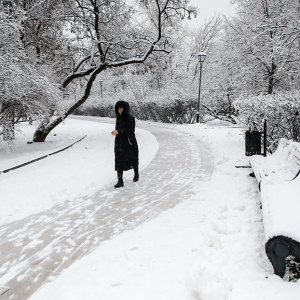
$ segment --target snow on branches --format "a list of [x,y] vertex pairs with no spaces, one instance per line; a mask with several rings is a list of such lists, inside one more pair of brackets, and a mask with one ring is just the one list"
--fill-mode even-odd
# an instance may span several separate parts
[[292,92],[281,92],[270,95],[264,95],[248,97],[241,97],[233,103],[238,113],[239,119],[247,130],[249,129],[254,130],[256,129],[261,131],[262,120],[267,119],[267,129],[268,145],[277,144],[280,138],[285,138],[300,142],[300,91],[294,91]]

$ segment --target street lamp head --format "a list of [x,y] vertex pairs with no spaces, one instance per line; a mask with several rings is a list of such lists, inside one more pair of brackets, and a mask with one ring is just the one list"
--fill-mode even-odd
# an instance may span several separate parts
[[204,62],[204,61],[206,57],[206,53],[202,51],[198,54],[198,58],[200,63]]
[[100,79],[99,82],[102,87],[103,82],[104,81]]

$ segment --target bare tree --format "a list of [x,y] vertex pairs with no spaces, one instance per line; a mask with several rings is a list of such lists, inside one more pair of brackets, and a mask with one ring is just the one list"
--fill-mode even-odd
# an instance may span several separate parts
[[[221,16],[217,15],[205,21],[205,23],[200,28],[193,31],[192,33],[193,39],[191,49],[191,57],[189,61],[189,65],[195,66],[195,61],[197,58],[197,54],[202,51],[207,51],[208,53],[212,51],[212,48],[214,48],[221,35],[222,21]],[[194,69],[195,74],[200,70]]]
[[236,48],[231,61],[237,65],[240,75],[240,79],[244,86],[243,91],[249,93],[266,93],[271,94],[274,92],[274,88],[287,87],[291,78],[292,69],[299,65],[298,45],[297,47],[298,38],[297,31],[292,29],[293,25],[299,17],[295,8],[297,2],[289,0],[257,0],[251,1],[239,0],[235,0],[237,7],[237,16],[231,20],[227,20],[227,42]]
[[77,40],[81,43],[82,47],[79,55],[78,62],[73,71],[63,82],[63,88],[67,88],[70,84],[79,79],[85,79],[86,81],[84,92],[77,102],[64,112],[64,114],[53,119],[49,122],[45,123],[38,127],[33,137],[33,141],[38,142],[44,141],[49,133],[54,128],[88,99],[93,84],[98,75],[105,70],[119,68],[127,65],[144,63],[154,53],[169,52],[168,35],[173,26],[184,17],[189,17],[193,14],[196,14],[196,9],[192,7],[188,7],[188,0],[141,0],[137,1],[139,8],[139,15],[131,6],[127,5],[125,0],[117,0],[112,2],[105,0],[76,0],[70,2],[69,11],[69,23],[71,27],[71,31],[75,32]]

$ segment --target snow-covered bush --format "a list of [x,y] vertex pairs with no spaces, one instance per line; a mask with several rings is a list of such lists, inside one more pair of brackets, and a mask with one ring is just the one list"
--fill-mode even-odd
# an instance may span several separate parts
[[196,119],[196,112],[197,114],[196,106],[196,102],[191,100],[189,101],[185,101],[179,100],[177,99],[168,105],[164,105],[160,108],[158,112],[159,114],[159,121],[166,123],[180,123],[178,124],[187,123],[193,123]]
[[[196,109],[196,102],[191,100],[189,101],[177,100],[168,103],[152,102],[136,102],[130,103],[132,113],[137,119],[142,120],[149,120],[166,123],[177,123],[181,124],[186,123],[191,123],[195,122],[197,110]],[[109,104],[103,105],[94,106],[92,107],[88,106],[82,107],[77,110],[77,114],[82,115],[87,115],[105,117],[115,117],[114,105]]]
[[283,137],[289,139],[300,142],[300,91],[294,91],[292,92],[282,92],[274,94],[248,97],[241,97],[234,102],[234,106],[238,112],[238,117],[246,130],[262,130],[262,120],[267,119],[267,142],[268,146],[277,145],[279,139]]

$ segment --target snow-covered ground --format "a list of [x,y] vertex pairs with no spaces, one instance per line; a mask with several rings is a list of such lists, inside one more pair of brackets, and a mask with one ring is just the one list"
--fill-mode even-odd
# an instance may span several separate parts
[[[207,300],[230,299],[234,300],[259,299],[300,299],[300,282],[290,283],[272,274],[272,268],[264,252],[264,235],[261,211],[259,207],[260,197],[256,180],[248,176],[250,169],[235,167],[248,165],[248,158],[244,156],[243,132],[238,128],[215,125],[196,125],[172,125],[168,127],[190,136],[192,141],[200,140],[208,146],[213,156],[214,168],[212,176],[186,199],[158,216],[130,230],[114,235],[112,239],[105,241],[91,253],[77,261],[51,282],[40,288],[30,299],[54,299],[149,300]],[[44,144],[27,144],[23,142],[31,139],[33,129],[27,125],[22,125],[24,134],[18,137],[18,144],[12,153],[1,151],[0,162],[0,171],[62,148],[87,135],[86,138],[68,150],[11,172],[0,174],[0,223],[4,226],[11,222],[81,196],[92,194],[98,190],[115,183],[116,177],[114,170],[113,145],[113,138],[110,134],[113,127],[113,120],[100,119],[108,123],[98,123],[70,119],[53,131]],[[145,169],[155,157],[160,146],[154,136],[144,128],[151,123],[138,121],[136,131],[140,149],[141,170]]]
[[[0,193],[0,225],[23,218],[30,214],[36,213],[73,198],[92,193],[104,186],[114,182],[116,178],[114,167],[114,155],[113,150],[114,138],[110,133],[114,128],[113,121],[108,124],[102,124],[91,122],[82,122],[68,119],[64,123],[53,130],[47,138],[45,143],[37,143],[27,144],[27,141],[31,141],[35,127],[26,124],[22,124],[16,140],[15,148],[11,151],[1,150],[0,161],[0,172],[62,149],[85,137],[82,141],[76,144],[68,151],[62,152],[26,166],[0,175],[1,188]],[[137,129],[137,136],[140,141],[140,150],[144,159],[141,162],[141,168],[147,166],[153,158],[158,148],[155,138],[145,130]]]

